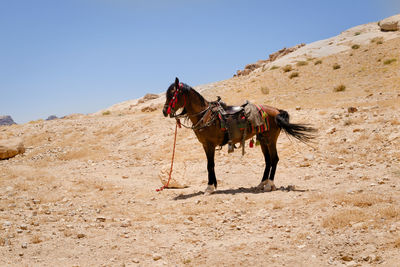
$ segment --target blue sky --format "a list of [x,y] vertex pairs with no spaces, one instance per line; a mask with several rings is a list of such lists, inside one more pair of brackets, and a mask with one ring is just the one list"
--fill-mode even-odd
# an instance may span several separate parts
[[267,58],[269,54],[284,47],[288,47],[301,43],[307,43],[331,37],[353,26],[379,20],[392,15],[400,13],[400,0],[340,0],[332,1],[318,0],[287,1],[188,0],[0,0],[0,115],[11,115],[17,123],[23,123],[53,115],[62,116],[73,113],[91,113],[123,101],[140,97],[147,93],[159,93],[164,91],[176,76],[193,86],[230,78],[238,70],[248,63]]

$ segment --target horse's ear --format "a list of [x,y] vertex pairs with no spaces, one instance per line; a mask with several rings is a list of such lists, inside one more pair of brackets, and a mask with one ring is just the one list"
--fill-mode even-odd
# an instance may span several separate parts
[[176,77],[175,82],[175,88],[179,88],[179,81],[178,77]]

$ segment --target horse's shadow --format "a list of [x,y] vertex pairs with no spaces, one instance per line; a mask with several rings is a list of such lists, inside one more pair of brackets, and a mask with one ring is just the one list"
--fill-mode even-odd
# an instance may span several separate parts
[[[211,195],[227,195],[246,194],[255,194],[270,193],[263,190],[258,189],[255,187],[243,188],[245,187],[240,187],[236,189],[232,189],[218,190],[212,193]],[[293,185],[289,185],[285,187],[281,185],[281,187],[276,189],[276,191],[291,192],[289,191],[296,192],[305,192],[310,190],[308,189],[298,189]],[[186,194],[181,194],[173,198],[175,200],[183,200],[192,198],[204,194],[204,191],[198,191],[198,192]]]

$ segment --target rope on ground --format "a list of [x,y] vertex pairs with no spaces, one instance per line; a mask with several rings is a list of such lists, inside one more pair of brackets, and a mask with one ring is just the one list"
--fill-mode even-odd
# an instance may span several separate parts
[[168,188],[169,182],[170,182],[173,169],[173,165],[175,152],[176,144],[177,131],[178,127],[180,124],[179,120],[177,120],[175,130],[174,139],[173,150],[171,164],[169,175],[169,177],[167,183],[161,187],[155,190],[158,192],[164,190],[166,188]]

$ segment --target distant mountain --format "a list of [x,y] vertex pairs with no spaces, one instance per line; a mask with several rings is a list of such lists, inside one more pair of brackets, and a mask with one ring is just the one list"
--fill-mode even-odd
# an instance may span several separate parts
[[0,116],[0,126],[5,125],[11,125],[16,124],[12,118],[12,117],[8,115],[3,115],[5,116]]

